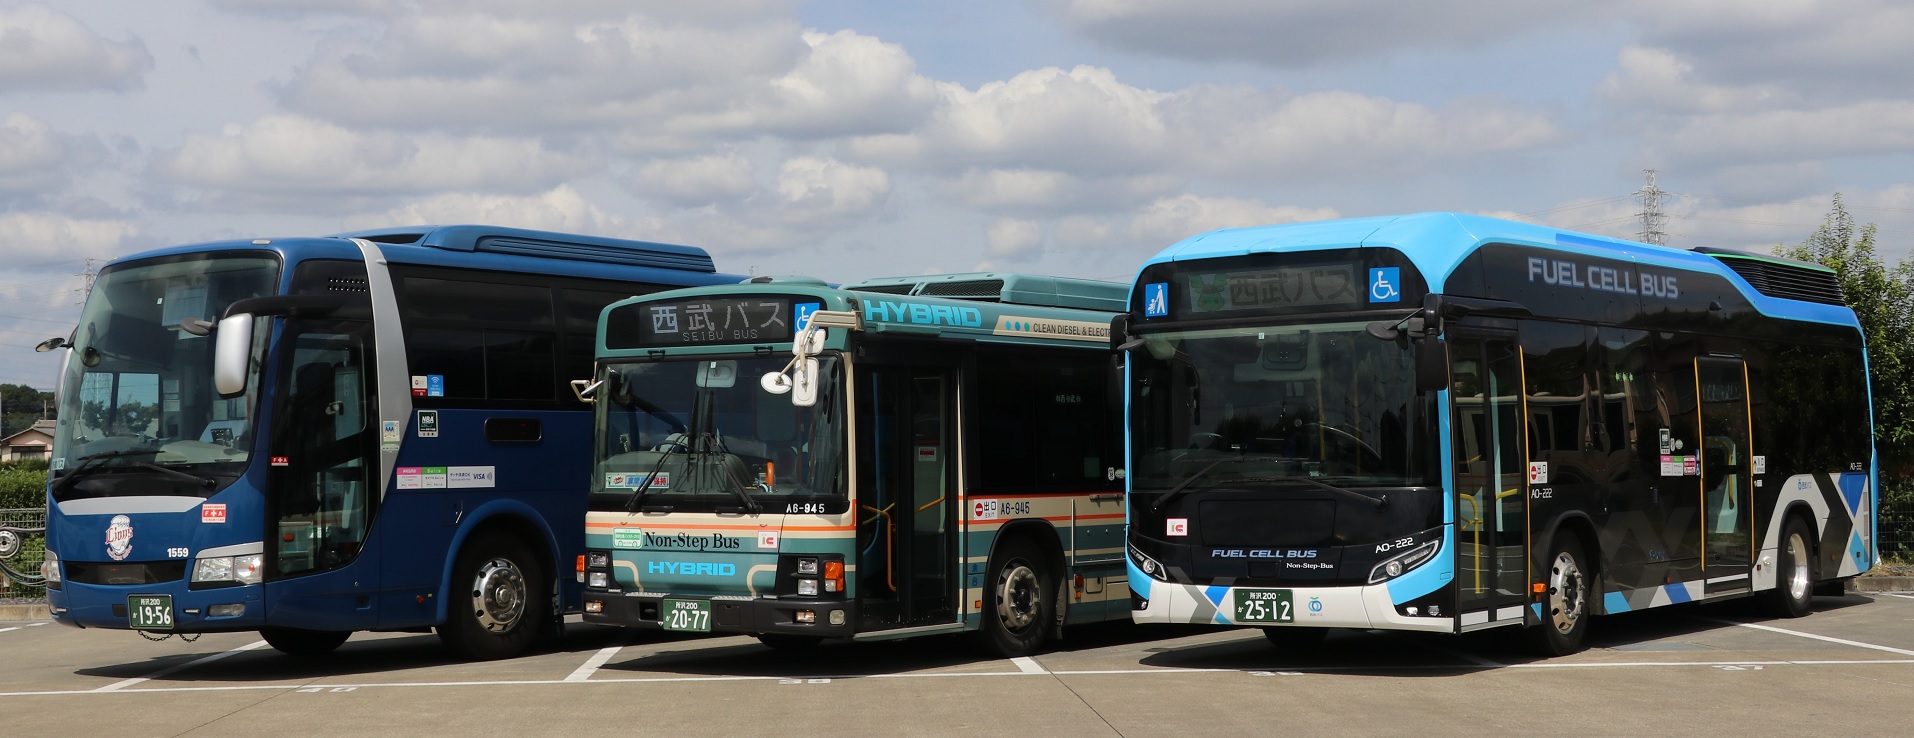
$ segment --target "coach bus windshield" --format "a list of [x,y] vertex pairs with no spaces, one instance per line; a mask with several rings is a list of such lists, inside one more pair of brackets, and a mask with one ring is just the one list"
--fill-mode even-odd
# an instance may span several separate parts
[[1433,395],[1418,394],[1414,385],[1414,354],[1408,347],[1367,335],[1361,322],[1229,328],[1144,334],[1144,344],[1130,354],[1132,382],[1133,488],[1154,495],[1183,485],[1185,490],[1304,478],[1344,487],[1413,486],[1433,484],[1434,474],[1426,452],[1418,450],[1432,421]]
[[820,357],[820,395],[814,407],[794,407],[789,394],[771,394],[761,386],[760,377],[783,369],[789,357],[693,358],[608,365],[598,396],[599,438],[590,509],[608,511],[842,513],[848,503],[841,469],[843,426],[841,375],[836,357]]
[[280,265],[266,256],[199,256],[191,258],[152,260],[106,269],[94,284],[74,334],[62,386],[52,467],[55,500],[104,496],[182,494],[206,496],[237,477],[245,468],[251,443],[257,367],[246,396],[222,400],[212,387],[214,338],[181,330],[183,319],[217,321],[226,306],[236,300],[272,294]]

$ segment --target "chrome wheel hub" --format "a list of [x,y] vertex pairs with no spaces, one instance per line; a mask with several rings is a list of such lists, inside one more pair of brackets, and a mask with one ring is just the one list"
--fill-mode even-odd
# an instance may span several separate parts
[[508,631],[522,619],[527,605],[526,583],[522,573],[512,561],[501,558],[493,558],[481,566],[475,579],[472,595],[472,603],[477,621],[485,630],[496,633]]

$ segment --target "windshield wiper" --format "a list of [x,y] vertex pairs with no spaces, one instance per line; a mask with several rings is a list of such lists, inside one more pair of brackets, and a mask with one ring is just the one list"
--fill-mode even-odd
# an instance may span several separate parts
[[95,467],[110,459],[130,456],[155,455],[159,454],[159,449],[124,449],[121,450],[101,452],[78,457],[79,464],[73,469],[60,476],[51,489],[51,495],[57,498],[73,485],[77,480]]
[[1285,477],[1246,477],[1236,481],[1281,483],[1288,482],[1298,482],[1370,504],[1378,511],[1388,509],[1389,501],[1386,495],[1374,497],[1345,488],[1329,484],[1313,478],[1303,477],[1283,476]]
[[1160,512],[1170,501],[1187,493],[1196,482],[1218,466],[1225,463],[1268,462],[1293,461],[1298,460],[1285,457],[1263,456],[1226,456],[1214,460],[1161,495],[1151,505],[1152,512]]
[[685,444],[680,435],[680,440],[674,441],[667,439],[667,448],[661,453],[658,461],[648,473],[645,479],[626,501],[625,508],[628,512],[636,512],[640,503],[646,494],[664,465],[676,448],[685,448]]

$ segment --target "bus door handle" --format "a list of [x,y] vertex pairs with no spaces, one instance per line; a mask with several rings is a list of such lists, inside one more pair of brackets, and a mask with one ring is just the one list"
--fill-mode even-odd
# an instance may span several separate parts
[[1101,494],[1094,494],[1089,497],[1089,500],[1094,503],[1111,502],[1120,502],[1123,498],[1123,493],[1103,493]]
[[446,525],[455,527],[462,521],[463,511],[463,501],[462,497],[455,497],[450,500],[447,521]]

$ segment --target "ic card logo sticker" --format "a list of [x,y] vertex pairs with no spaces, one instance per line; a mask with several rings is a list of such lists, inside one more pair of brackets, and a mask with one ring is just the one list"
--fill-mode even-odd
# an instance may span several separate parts
[[1145,308],[1145,317],[1162,317],[1169,315],[1169,308],[1168,283],[1151,283],[1144,286]]
[[1369,269],[1369,303],[1393,303],[1401,301],[1401,295],[1399,291],[1400,277],[1400,267],[1385,267]]
[[1166,520],[1166,535],[1178,537],[1183,537],[1188,535],[1188,520],[1185,518],[1171,518]]
[[112,560],[119,561],[127,559],[130,555],[133,536],[134,532],[127,515],[117,515],[112,518],[105,532],[105,541],[107,553]]
[[759,531],[757,534],[757,545],[759,549],[775,550],[779,548],[779,534],[775,531]]

